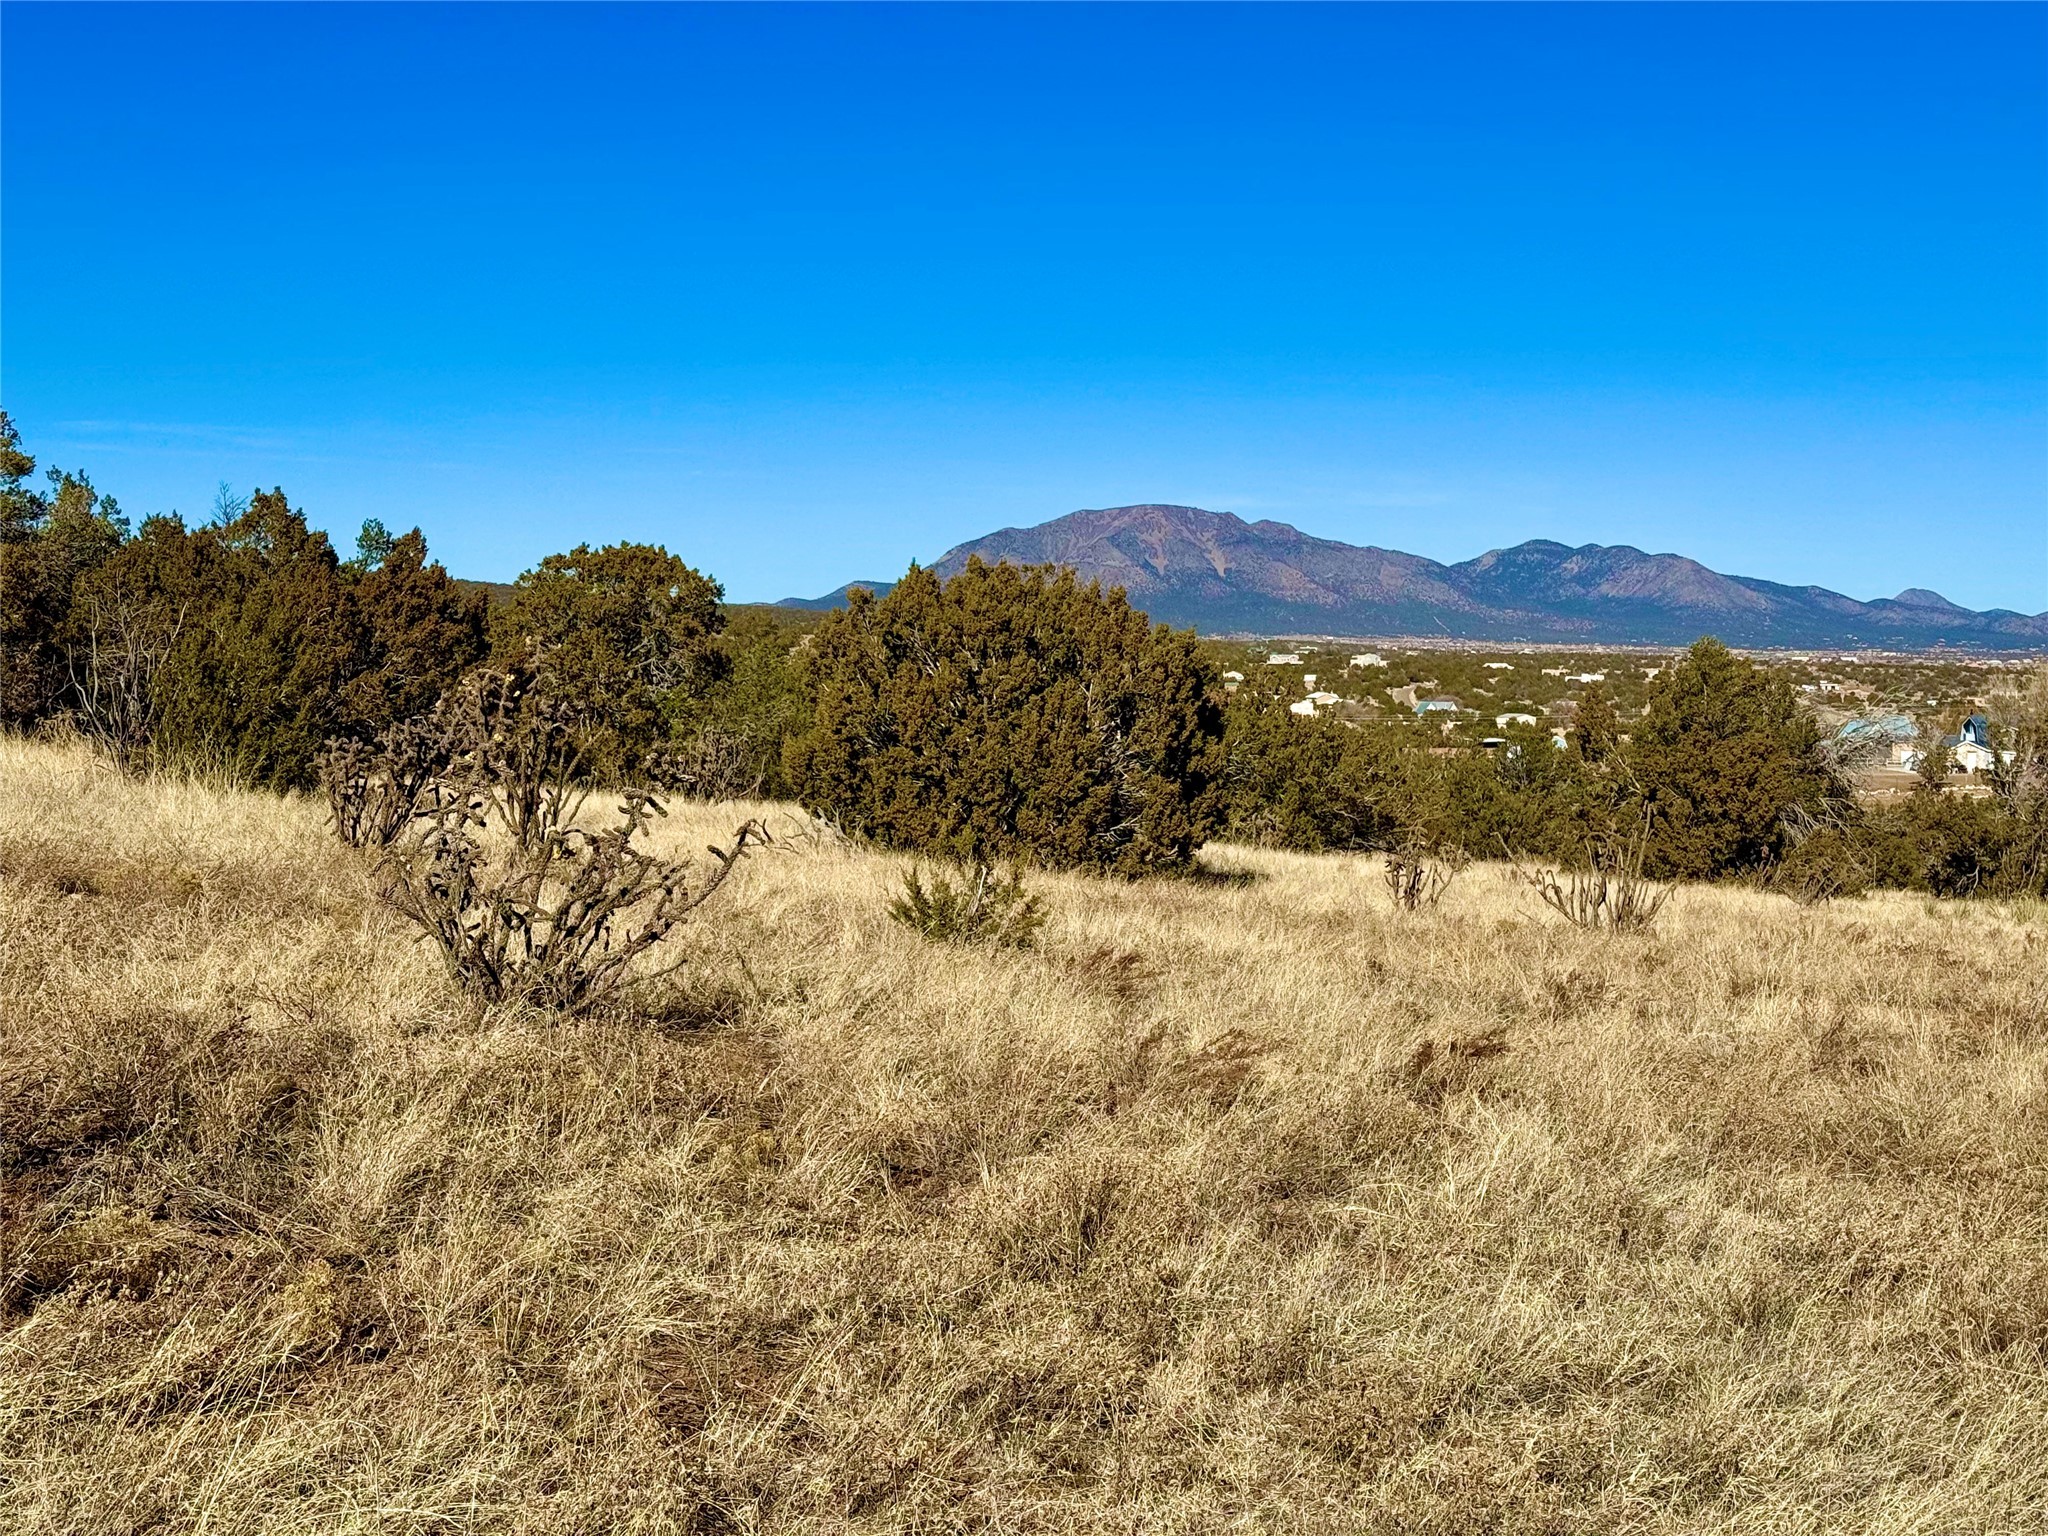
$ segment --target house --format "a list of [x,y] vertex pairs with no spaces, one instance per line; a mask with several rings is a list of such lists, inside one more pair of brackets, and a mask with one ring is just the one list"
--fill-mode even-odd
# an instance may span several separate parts
[[1972,773],[1988,771],[1999,761],[1989,742],[1989,723],[1986,717],[1980,714],[1969,717],[1957,733],[1943,738],[1942,747],[1947,750],[1951,761],[1963,771]]
[[1512,725],[1535,726],[1538,722],[1537,717],[1526,713],[1510,712],[1495,716],[1496,727],[1503,728]]
[[1457,712],[1461,707],[1459,701],[1449,697],[1438,697],[1434,698],[1418,698],[1415,702],[1413,708],[1418,715],[1434,712]]
[[1542,669],[1542,675],[1562,678],[1566,676],[1566,669],[1562,667],[1546,668]]
[[1297,653],[1270,653],[1265,664],[1270,666],[1291,665],[1299,665],[1302,657]]
[[1351,657],[1349,664],[1351,668],[1371,668],[1375,667],[1384,668],[1387,664],[1378,653],[1363,653]]
[[1330,707],[1342,702],[1341,697],[1335,693],[1325,690],[1320,690],[1308,694],[1308,700],[1320,708]]
[[1502,662],[1489,662],[1482,665],[1487,670],[1493,670],[1510,671],[1514,670],[1513,664]]
[[1870,741],[1899,743],[1918,740],[1918,728],[1909,717],[1898,713],[1852,719],[1844,723],[1837,732],[1837,740],[1844,742]]
[[1317,681],[1317,674],[1304,674],[1303,681],[1305,687],[1311,690],[1313,690]]
[[1223,675],[1223,681],[1226,692],[1233,692],[1240,687],[1244,680],[1244,674],[1234,671],[1226,671]]
[[1317,711],[1317,707],[1313,699],[1305,699],[1292,703],[1288,706],[1291,713],[1306,717],[1314,717]]
[[1567,676],[1566,681],[1576,683],[1585,684],[1604,683],[1606,676],[1604,672],[1586,672]]

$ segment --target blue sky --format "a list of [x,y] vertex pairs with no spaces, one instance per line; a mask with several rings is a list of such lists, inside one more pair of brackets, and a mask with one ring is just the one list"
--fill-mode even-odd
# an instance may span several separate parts
[[0,394],[43,461],[84,466],[132,512],[206,513],[217,483],[279,485],[346,546],[364,516],[415,525],[458,573],[501,579],[578,540],[659,539],[750,600],[819,592],[1001,526],[1138,500],[1182,501],[1453,561],[1532,536],[1678,550],[1722,569],[1876,596],[1923,584],[1971,605],[2048,609],[2048,17],[2042,6],[1249,7],[53,6],[0,9]]

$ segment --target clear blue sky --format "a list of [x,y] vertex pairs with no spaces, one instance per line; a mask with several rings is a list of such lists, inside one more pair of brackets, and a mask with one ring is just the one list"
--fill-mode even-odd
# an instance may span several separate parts
[[698,8],[6,5],[2,12],[0,389],[34,452],[88,470],[131,511],[207,512],[216,483],[281,485],[346,547],[363,517],[420,526],[457,572],[501,579],[577,540],[659,539],[752,600],[889,575],[990,528],[1136,500],[1182,501],[1452,560],[1534,536],[1678,550],[1722,569],[1876,595],[1925,584],[1969,605],[2048,609],[2048,19],[2042,6]]

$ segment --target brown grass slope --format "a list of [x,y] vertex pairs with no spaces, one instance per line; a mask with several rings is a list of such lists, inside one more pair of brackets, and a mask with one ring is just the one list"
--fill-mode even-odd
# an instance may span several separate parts
[[[117,779],[75,750],[0,741],[0,1528],[10,1533],[891,1531],[2038,1532],[2048,1503],[2048,933],[2040,910],[1886,897],[1812,910],[1740,890],[1684,890],[1648,938],[1602,938],[1562,925],[1495,869],[1470,871],[1433,911],[1392,912],[1368,862],[1212,850],[1240,879],[1125,885],[1044,877],[1055,915],[1033,953],[930,946],[884,917],[902,862],[800,834],[751,859],[687,940],[702,958],[630,1016],[562,1027],[515,1014],[477,1020],[370,892],[365,865],[326,836],[315,804]],[[732,807],[677,809],[669,841],[698,847],[736,822]]]

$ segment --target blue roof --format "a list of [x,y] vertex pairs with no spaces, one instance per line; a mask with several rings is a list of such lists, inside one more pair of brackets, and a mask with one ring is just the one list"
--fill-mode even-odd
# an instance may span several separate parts
[[1920,732],[1907,716],[1895,715],[1851,720],[1845,723],[1838,732],[1838,739],[1845,740],[1858,738],[1897,741],[1915,740]]

